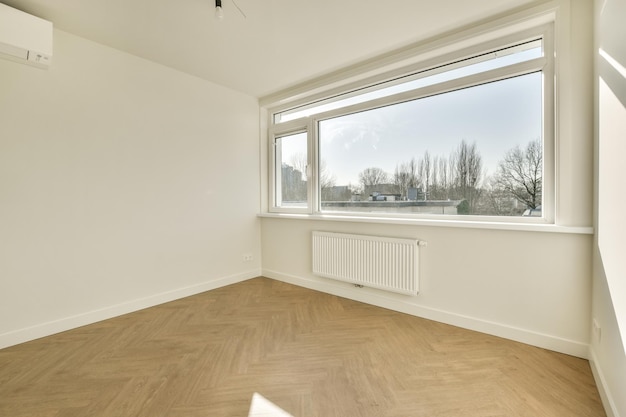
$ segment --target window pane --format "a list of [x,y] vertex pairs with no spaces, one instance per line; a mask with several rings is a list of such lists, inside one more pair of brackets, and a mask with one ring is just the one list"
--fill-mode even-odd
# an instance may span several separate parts
[[276,206],[291,207],[308,207],[307,182],[307,132],[301,133],[286,135],[275,139],[276,182]]
[[275,123],[280,123],[352,105],[403,92],[409,91],[443,82],[452,80],[471,75],[480,73],[514,64],[531,60],[542,56],[542,40],[535,40],[481,55],[473,58],[446,65],[445,70],[439,69],[428,71],[422,74],[418,74],[402,78],[406,81],[392,83],[388,86],[380,86],[373,91],[364,92],[360,94],[341,99],[334,99],[328,102],[291,110],[280,113],[275,116]]
[[541,207],[542,153],[542,74],[538,72],[500,81],[325,120],[319,122],[321,209],[327,211],[491,215],[506,216],[537,215]]

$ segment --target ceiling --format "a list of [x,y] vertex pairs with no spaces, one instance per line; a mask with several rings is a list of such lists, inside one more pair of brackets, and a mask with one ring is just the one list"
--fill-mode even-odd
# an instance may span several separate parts
[[246,16],[241,15],[232,0],[222,0],[225,18],[217,21],[214,16],[215,0],[1,0],[6,4],[51,21],[56,28],[208,80],[256,97],[261,97],[393,50],[535,1],[530,0],[234,0]]

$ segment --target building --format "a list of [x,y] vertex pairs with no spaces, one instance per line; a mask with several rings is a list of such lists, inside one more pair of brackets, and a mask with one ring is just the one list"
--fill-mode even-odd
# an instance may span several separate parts
[[322,209],[331,212],[366,212],[371,213],[380,212],[387,213],[391,212],[396,213],[411,213],[434,214],[441,214],[454,215],[458,214],[457,207],[462,200],[450,200],[440,201],[436,200],[430,201],[402,201],[396,198],[392,194],[393,199],[386,199],[389,197],[381,194],[378,198],[366,201],[325,201],[321,203]]
[[[264,23],[248,25],[232,6],[218,27],[204,3],[158,2],[150,12],[126,2],[96,6],[114,8],[109,10],[75,8],[69,0],[44,6],[28,0],[4,2],[55,22],[53,64],[48,71],[0,60],[0,346],[6,346],[260,275],[335,293],[338,288],[310,273],[309,234],[318,228],[358,233],[416,236],[429,242],[423,276],[432,284],[427,298],[367,297],[368,302],[390,308],[401,306],[414,314],[590,359],[608,411],[626,417],[626,400],[621,393],[626,385],[626,262],[623,255],[624,205],[622,173],[626,112],[623,0],[558,0],[569,38],[560,75],[569,87],[559,91],[561,147],[558,193],[561,202],[556,225],[543,230],[472,225],[445,227],[426,222],[415,224],[350,223],[271,216],[266,213],[267,143],[259,140],[259,125],[265,123],[263,104],[284,88],[328,74],[349,76],[364,61],[469,25],[479,29],[480,22],[547,3],[524,0],[492,2],[419,2],[404,0],[389,8],[381,20],[379,4],[300,2],[296,19],[283,1],[272,10],[266,2],[241,2],[251,23],[260,15]],[[320,32],[318,20],[330,19]],[[283,26],[272,27],[270,17]]]

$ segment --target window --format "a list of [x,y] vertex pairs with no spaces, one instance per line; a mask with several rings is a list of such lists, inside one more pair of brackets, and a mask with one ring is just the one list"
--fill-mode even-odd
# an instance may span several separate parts
[[276,190],[275,197],[275,206],[280,207],[301,208],[306,209],[308,206],[308,202],[307,169],[308,165],[307,158],[307,132],[297,132],[276,137],[274,141],[275,166],[274,170],[275,176],[274,189]]
[[346,91],[271,112],[271,134],[273,141],[273,182],[271,211],[303,211],[309,213],[356,214],[360,215],[457,218],[501,221],[548,222],[553,220],[553,203],[551,197],[554,187],[553,68],[549,26],[445,56],[422,67],[416,66],[383,81],[360,85]]

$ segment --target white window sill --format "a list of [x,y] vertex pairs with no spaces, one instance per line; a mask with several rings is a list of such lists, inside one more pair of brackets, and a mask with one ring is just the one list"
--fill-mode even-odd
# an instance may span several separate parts
[[564,226],[552,224],[536,223],[494,222],[469,221],[444,219],[404,218],[394,218],[370,216],[352,215],[314,214],[274,213],[259,213],[258,217],[265,218],[303,220],[348,222],[390,224],[408,225],[419,226],[468,228],[481,229],[524,231],[555,233],[584,234],[591,235],[595,232],[593,227],[575,226]]

